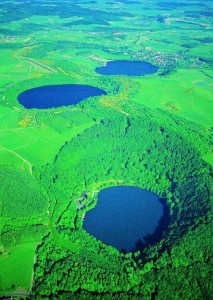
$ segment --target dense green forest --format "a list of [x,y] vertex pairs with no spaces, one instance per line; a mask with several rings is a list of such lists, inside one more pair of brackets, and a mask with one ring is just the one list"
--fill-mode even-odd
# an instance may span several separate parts
[[[165,251],[155,259],[144,262],[137,259],[138,253],[132,254],[120,255],[112,248],[107,250],[105,245],[98,245],[97,241],[85,242],[85,233],[82,232],[81,239],[83,249],[76,254],[67,250],[62,251],[56,245],[52,239],[48,238],[44,241],[43,247],[39,249],[39,265],[36,271],[36,290],[39,295],[57,295],[56,297],[79,299],[152,299],[156,297],[158,299],[171,299],[171,294],[176,299],[210,299],[212,294],[211,273],[211,231],[205,222],[205,224],[188,233],[169,250]],[[148,249],[153,253],[157,249]],[[48,255],[45,248],[48,247]],[[48,264],[46,264],[48,256]]]
[[44,193],[41,189],[38,182],[34,177],[30,176],[27,172],[18,170],[9,169],[5,167],[5,169],[1,169],[0,174],[0,178],[2,186],[0,191],[1,195],[2,215],[7,217],[14,218],[24,218],[39,215],[47,211],[47,198]]
[[[35,270],[35,287],[38,294],[50,295],[60,295],[60,291],[72,292],[84,294],[83,290],[102,293],[108,292],[121,292],[120,298],[136,293],[149,299],[158,291],[159,299],[169,299],[171,292],[176,294],[179,289],[179,272],[188,278],[188,273],[193,264],[197,261],[197,277],[202,264],[204,278],[208,278],[208,263],[211,251],[209,243],[202,246],[203,238],[208,240],[212,230],[204,234],[200,232],[206,223],[207,228],[211,218],[209,202],[210,184],[210,168],[201,158],[198,152],[187,139],[176,133],[166,123],[160,125],[151,119],[149,110],[138,107],[137,111],[139,116],[125,116],[115,115],[109,119],[102,119],[99,123],[88,129],[62,147],[53,164],[48,164],[41,177],[49,188],[52,197],[53,217],[57,225],[56,230],[66,241],[70,241],[70,247],[58,257],[60,250],[54,246],[53,237],[47,236],[39,250],[39,266]],[[144,244],[136,253],[121,254],[116,250],[94,239],[82,229],[82,217],[86,211],[95,205],[96,200],[92,195],[92,191],[120,183],[127,185],[133,185],[153,191],[166,200],[170,210],[170,223],[169,228],[160,242],[147,248]],[[76,207],[76,201],[84,190],[89,191],[90,197],[84,201],[84,208],[79,211]],[[195,275],[190,283],[191,294],[201,295],[202,291],[199,286],[198,279]],[[201,255],[187,257],[185,253],[191,253],[189,248],[198,246]],[[165,292],[165,285],[158,283],[161,277],[166,286],[171,284],[171,291]],[[52,259],[48,254],[48,264],[46,257],[46,247],[50,247],[51,242]],[[203,251],[207,252],[205,267],[201,262],[204,258]],[[158,121],[162,113],[156,111],[155,116]],[[198,240],[193,244],[189,241],[196,236]],[[152,244],[152,237],[147,237],[147,243]],[[61,270],[61,275],[56,275],[57,271]],[[44,283],[42,274],[46,274]],[[183,285],[189,286],[187,281]]]
[[[165,1],[152,0],[148,1],[131,0],[111,1],[102,0],[92,1],[18,0],[10,1],[2,0],[0,10],[0,257],[0,299],[117,299],[163,300],[167,299],[210,300],[213,294],[212,262],[212,162],[212,80],[213,76],[212,53],[212,2],[204,0],[187,2],[183,0]],[[160,237],[157,231],[136,242],[135,248],[130,251],[121,251],[95,238],[83,229],[85,214],[97,205],[99,190],[115,186],[133,186],[153,192],[161,198],[167,218],[165,228]],[[19,103],[18,96],[25,91],[38,87],[64,84],[89,85],[106,91],[105,95],[85,98],[77,104],[46,109],[31,108],[27,109]],[[159,68],[156,73],[139,76],[113,75],[101,75],[96,72],[97,68],[106,66],[108,61],[148,62]]]

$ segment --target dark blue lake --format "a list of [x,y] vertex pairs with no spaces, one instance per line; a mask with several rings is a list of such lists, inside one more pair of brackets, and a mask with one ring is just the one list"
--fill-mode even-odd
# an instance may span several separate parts
[[116,61],[111,61],[107,62],[106,66],[102,66],[95,69],[98,74],[107,75],[120,75],[137,76],[141,76],[149,74],[153,74],[157,72],[158,71],[158,67],[146,62],[138,61],[137,61],[136,61],[114,60]]
[[44,109],[56,107],[73,105],[89,97],[102,95],[107,93],[106,91],[93,86],[76,84],[63,84],[61,85],[54,85],[42,86],[30,89],[23,92],[18,96],[18,100],[24,107],[29,109],[33,108]]
[[133,252],[137,250],[141,250],[145,245],[157,242],[161,239],[163,232],[167,229],[169,222],[169,210],[164,201],[152,192],[135,187],[119,186],[104,189],[98,193],[98,201],[96,207],[86,213],[83,228],[90,234],[103,242],[116,248],[121,251]]

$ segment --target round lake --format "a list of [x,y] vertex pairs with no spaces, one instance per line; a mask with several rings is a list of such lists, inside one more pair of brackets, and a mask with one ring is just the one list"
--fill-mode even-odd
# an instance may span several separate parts
[[141,249],[147,244],[151,244],[160,240],[164,230],[168,227],[169,219],[169,213],[168,208],[158,196],[148,191],[135,187],[117,186],[104,189],[98,194],[98,201],[96,207],[86,213],[83,228],[90,234],[103,242],[116,248],[120,251],[132,252]]
[[107,62],[106,66],[102,66],[95,69],[98,74],[107,75],[120,75],[137,76],[141,76],[156,73],[158,69],[158,67],[146,62],[138,61],[137,61],[136,61],[114,60],[116,61],[111,61]]
[[76,84],[63,84],[61,85],[54,85],[42,86],[30,89],[23,92],[19,94],[18,99],[19,103],[23,105],[24,107],[29,109],[33,108],[44,109],[63,106],[73,105],[89,97],[102,95],[107,93],[106,91],[93,86]]

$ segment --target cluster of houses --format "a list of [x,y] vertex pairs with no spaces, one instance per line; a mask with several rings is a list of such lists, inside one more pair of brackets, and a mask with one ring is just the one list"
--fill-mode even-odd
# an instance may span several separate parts
[[80,210],[84,208],[85,206],[84,202],[83,204],[84,200],[86,200],[88,198],[87,191],[84,191],[81,196],[80,200],[76,200],[76,205],[78,210]]
[[18,39],[18,37],[16,36],[4,36],[6,37],[2,37],[1,36],[0,41],[14,41]]

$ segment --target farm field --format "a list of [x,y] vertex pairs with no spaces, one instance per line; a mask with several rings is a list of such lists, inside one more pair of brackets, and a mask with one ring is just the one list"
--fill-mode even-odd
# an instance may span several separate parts
[[9,257],[4,257],[4,256],[0,258],[1,268],[0,275],[2,279],[1,284],[4,288],[3,293],[10,293],[12,289],[17,289],[23,290],[27,294],[28,291],[31,284],[32,274],[32,266],[34,262],[35,250],[38,243],[25,243],[8,249],[10,252]]
[[[150,79],[138,80],[141,87],[133,100],[139,103],[146,105],[151,108],[160,108],[182,117],[190,121],[198,123],[208,128],[210,128],[212,124],[212,113],[213,113],[211,105],[212,99],[212,80],[199,72],[184,69],[180,69],[174,74],[172,74],[166,78]],[[209,71],[209,75],[213,72]]]
[[[212,259],[212,176],[213,156],[212,152],[213,78],[213,41],[212,2],[204,0],[145,1],[135,0],[108,1],[104,0],[89,1],[21,0],[6,1],[2,0],[0,10],[0,231],[0,298],[12,297],[20,299],[126,299],[172,299],[211,299],[213,294],[211,269]],[[111,243],[107,244],[89,234],[83,226],[87,213],[98,205],[99,193],[104,189],[117,186],[136,187],[155,193],[163,205],[163,215],[154,231],[142,240],[138,239],[131,251],[117,250]],[[35,96],[39,107],[25,108],[19,101],[19,94],[44,86],[48,96],[46,108],[42,103],[39,92]],[[76,100],[73,92],[65,103],[59,87],[76,86],[82,100]],[[107,69],[113,61],[120,61],[120,67],[114,67],[112,75],[98,73],[99,68]],[[102,94],[87,95],[82,86],[89,86],[101,90]],[[122,66],[122,62],[135,66],[130,76]],[[50,106],[55,96],[62,102],[60,107]],[[144,62],[144,75],[138,75],[136,68]],[[56,86],[54,95],[49,92],[52,85]]]

